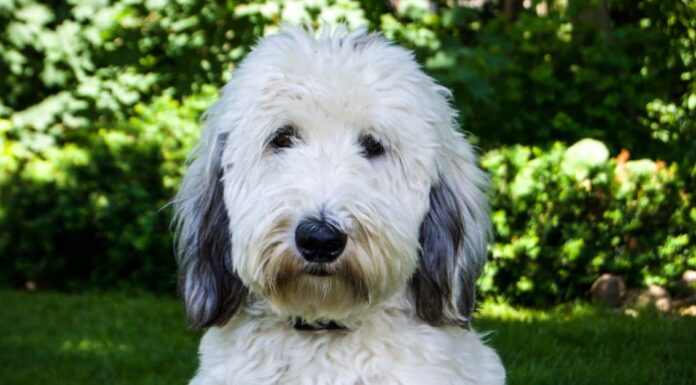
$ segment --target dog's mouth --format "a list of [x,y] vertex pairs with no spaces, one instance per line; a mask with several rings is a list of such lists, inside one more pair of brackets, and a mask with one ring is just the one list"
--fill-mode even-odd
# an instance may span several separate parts
[[311,263],[312,264],[307,264],[304,270],[304,273],[310,275],[314,276],[325,277],[333,275],[333,273],[329,270],[327,266],[321,264]]

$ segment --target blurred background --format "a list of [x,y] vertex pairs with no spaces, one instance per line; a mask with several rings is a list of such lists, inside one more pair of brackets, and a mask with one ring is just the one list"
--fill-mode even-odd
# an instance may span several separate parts
[[[14,363],[0,370],[0,383],[18,383],[70,373],[63,383],[166,383],[151,368],[166,371],[172,383],[184,383],[195,367],[195,333],[187,332],[176,299],[176,270],[169,227],[172,212],[166,207],[179,185],[187,154],[201,133],[200,117],[259,37],[275,32],[282,23],[321,25],[321,20],[371,28],[412,50],[427,72],[453,91],[462,127],[480,150],[482,167],[491,175],[491,199],[495,238],[490,247],[490,261],[480,282],[483,325],[502,331],[497,342],[511,374],[511,383],[542,383],[550,372],[556,380],[576,369],[584,376],[564,383],[612,383],[608,362],[625,353],[625,340],[644,341],[614,383],[692,383],[696,353],[683,344],[696,340],[695,314],[696,245],[696,2],[692,0],[519,0],[399,1],[337,0],[284,1],[122,0],[0,0],[0,286],[3,305],[0,311],[0,361]],[[605,340],[617,343],[599,356],[605,366],[577,367],[556,360],[559,354],[599,354],[572,350],[586,342],[588,350]],[[560,338],[556,352],[545,339],[532,351],[519,350],[520,341],[534,349],[525,336],[540,330]],[[588,321],[613,319],[606,330],[586,326]],[[641,310],[661,312],[641,322]],[[561,342],[572,328],[576,336],[565,345]],[[665,359],[646,365],[642,356]],[[661,341],[661,355],[654,352],[653,340]],[[533,353],[550,361],[529,361]],[[537,322],[556,320],[545,329]]]

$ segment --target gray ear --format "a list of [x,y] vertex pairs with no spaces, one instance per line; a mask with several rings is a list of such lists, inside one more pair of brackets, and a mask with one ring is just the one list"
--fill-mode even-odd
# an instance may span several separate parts
[[[475,287],[476,279],[480,274],[486,258],[486,244],[489,231],[489,222],[485,197],[480,190],[479,180],[457,180],[451,184],[441,175],[438,181],[431,188],[429,197],[430,207],[420,227],[420,243],[421,247],[420,264],[411,281],[418,316],[432,325],[456,324],[467,328],[471,314],[475,309],[476,292]],[[459,174],[455,177],[464,178],[466,174],[482,177],[482,173],[477,169],[473,169],[466,173]]]
[[197,148],[200,154],[191,164],[175,202],[176,246],[179,265],[179,289],[184,299],[189,326],[195,329],[224,325],[234,314],[246,296],[247,290],[233,268],[231,258],[231,236],[229,226],[229,220],[223,198],[223,170],[220,161],[227,135],[216,135],[209,144],[203,139]]

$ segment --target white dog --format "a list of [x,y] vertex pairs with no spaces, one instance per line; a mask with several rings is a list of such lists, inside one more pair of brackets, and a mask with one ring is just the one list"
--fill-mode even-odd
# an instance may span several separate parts
[[469,325],[475,299],[475,281],[485,261],[489,222],[486,198],[482,192],[487,177],[477,167],[473,150],[456,128],[455,113],[448,103],[449,92],[422,72],[409,52],[363,30],[348,32],[341,27],[317,37],[310,31],[290,28],[262,40],[241,64],[215,104],[206,112],[206,126],[176,202],[180,282],[190,326],[207,329],[200,346],[200,368],[191,385],[321,384],[504,384],[505,373],[498,356]]

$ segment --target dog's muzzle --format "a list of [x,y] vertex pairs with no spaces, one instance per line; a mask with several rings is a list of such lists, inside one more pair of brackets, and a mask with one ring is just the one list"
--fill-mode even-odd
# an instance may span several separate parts
[[302,256],[307,262],[321,264],[325,264],[335,261],[341,254],[345,247],[347,239],[347,235],[337,228],[323,219],[310,218],[300,222],[295,231],[295,241],[297,248]]

